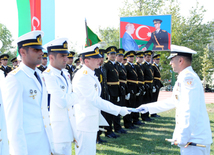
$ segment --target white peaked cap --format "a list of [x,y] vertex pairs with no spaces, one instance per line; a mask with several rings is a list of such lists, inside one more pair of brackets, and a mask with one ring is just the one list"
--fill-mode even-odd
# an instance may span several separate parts
[[191,57],[193,53],[194,54],[197,54],[197,52],[189,48],[182,46],[175,45],[171,45],[171,53],[169,57],[167,58],[170,59],[174,57],[179,55],[183,56],[187,56]]

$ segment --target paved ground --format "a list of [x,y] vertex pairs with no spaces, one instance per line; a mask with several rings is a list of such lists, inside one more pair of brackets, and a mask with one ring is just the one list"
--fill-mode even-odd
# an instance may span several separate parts
[[[160,93],[158,99],[159,101],[167,98],[171,96],[172,94],[172,92],[164,91],[160,91]],[[214,93],[205,93],[205,103],[214,103]]]

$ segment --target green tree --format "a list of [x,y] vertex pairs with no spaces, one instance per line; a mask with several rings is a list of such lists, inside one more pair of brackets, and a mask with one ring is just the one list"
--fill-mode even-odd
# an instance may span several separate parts
[[10,57],[8,62],[9,66],[11,64],[10,60],[16,56],[16,50],[14,50],[14,46],[13,48],[12,43],[13,41],[11,33],[6,27],[6,26],[0,23],[0,40],[2,41],[3,45],[1,49],[0,48],[1,53],[7,53]]
[[108,27],[104,29],[99,28],[100,37],[104,43],[104,47],[101,48],[106,48],[110,46],[117,46],[115,47],[119,48],[119,28]]

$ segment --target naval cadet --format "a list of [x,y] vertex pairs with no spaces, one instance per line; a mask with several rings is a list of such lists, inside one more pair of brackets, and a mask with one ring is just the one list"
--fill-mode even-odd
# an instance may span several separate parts
[[17,41],[19,54],[22,58],[22,62],[19,67],[8,74],[3,85],[4,90],[2,93],[3,102],[5,109],[5,115],[7,127],[8,137],[10,145],[10,154],[23,155],[49,155],[54,152],[52,132],[51,127],[47,105],[47,91],[45,83],[44,78],[41,73],[36,66],[41,63],[42,56],[43,52],[42,41],[43,31],[33,31],[23,35],[19,37]]
[[[109,98],[110,102],[111,102],[116,105],[119,105],[119,74],[117,65],[115,61],[117,48],[115,46],[111,46],[107,48],[105,52],[106,52],[108,60],[103,64],[103,69],[106,74],[106,77],[107,81]],[[117,128],[119,126],[115,125],[117,124],[117,116],[107,113],[104,112],[103,114],[109,125],[110,126],[108,126],[104,128],[108,131],[105,134],[106,137],[111,138],[116,138],[120,136],[116,134],[115,134],[112,129],[112,124],[114,124],[114,128],[115,130],[119,130],[120,128],[121,127]]]
[[9,55],[7,54],[2,54],[0,57],[2,65],[1,64],[0,68],[4,73],[5,77],[6,77],[8,73],[12,71],[12,67],[11,67],[7,65],[9,57]]
[[76,66],[77,68],[80,64],[80,59],[78,58],[73,62],[77,65]]
[[[104,57],[105,49],[99,49],[99,52],[102,57],[99,59],[101,59],[100,63],[99,68],[97,68],[93,71],[95,71],[95,75],[97,76],[101,86],[101,95],[100,95],[102,99],[109,100],[108,88],[107,85],[106,74],[102,67],[102,66],[104,62]],[[97,134],[97,143],[100,144],[107,142],[106,140],[102,140],[100,137],[100,136],[102,133],[103,132],[99,130]],[[103,114],[103,111],[101,111],[101,114]],[[103,128],[101,125],[100,128]]]
[[[153,56],[153,61],[154,63],[152,65],[154,73],[153,84],[153,85],[156,89],[155,93],[154,91],[153,93],[152,102],[156,102],[158,99],[159,92],[161,87],[163,87],[163,85],[161,81],[161,75],[159,66],[160,58],[160,54],[157,54]],[[151,114],[151,117],[160,117],[160,115],[155,114]]]
[[18,62],[17,57],[13,57],[15,58],[11,59],[11,61],[13,65],[12,70],[16,69],[18,66]]
[[[142,65],[144,54],[144,52],[140,52],[136,53],[136,61],[134,65],[136,70],[136,72],[138,76],[138,92],[136,96],[136,105],[137,107],[141,105],[143,102],[143,98],[145,94],[145,88],[144,83],[145,85],[144,78],[144,74],[142,69]],[[133,123],[136,125],[141,125],[145,123],[142,123],[139,119],[139,113],[135,113],[132,115],[134,115],[136,119],[135,120]]]
[[[126,105],[127,107],[136,108],[136,94],[139,95],[138,88],[138,76],[136,72],[136,69],[134,65],[134,57],[136,54],[136,52],[134,51],[130,51],[126,53],[127,59],[127,64],[126,62],[125,67],[127,71],[127,96],[131,95],[130,96],[130,98],[126,98]],[[124,124],[125,128],[130,129],[132,129],[139,128],[133,124],[139,121],[139,120],[133,112],[131,114],[124,117]]]
[[[122,61],[124,57],[125,50],[121,48],[119,49],[117,49],[116,58],[116,62],[119,74],[119,83],[120,81],[119,90],[119,95],[120,99],[119,104],[121,106],[125,106],[125,96],[127,93],[127,81],[126,81],[127,79],[126,74],[127,76],[127,72],[124,65],[123,66]],[[115,123],[114,128],[115,132],[125,134],[128,132],[122,128],[120,120],[121,120],[120,116],[116,116],[118,117],[115,117]]]
[[74,71],[76,67],[77,66],[73,65],[73,58],[75,54],[75,52],[70,51],[67,57],[68,58],[67,62],[66,67],[67,70],[70,75],[70,79],[72,80],[73,75],[72,74]]
[[45,51],[44,54],[42,56],[42,62],[37,68],[42,72],[44,72],[47,68],[47,54]]
[[[7,133],[7,129],[5,117],[4,106],[2,99],[2,95],[1,90],[0,88],[0,155],[9,155],[9,146]],[[3,83],[5,78],[4,73],[1,69],[0,72],[0,85],[1,87]],[[3,87],[2,89],[4,89]]]
[[[144,96],[144,103],[148,103],[152,101],[152,97],[153,85],[153,77],[154,75],[152,65],[150,64],[151,58],[151,56],[153,52],[149,50],[144,52],[144,61],[142,66],[142,70],[144,74],[144,79],[146,92]],[[154,120],[149,117],[149,113],[144,113],[146,114],[141,114],[141,117],[143,121],[151,121]]]
[[68,51],[67,38],[60,38],[52,41],[46,44],[47,49],[50,63],[47,69],[43,73],[46,83],[48,94],[50,94],[50,120],[52,125],[53,135],[53,140],[54,144],[55,152],[59,154],[70,155],[72,154],[71,147],[72,142],[75,142],[76,132],[76,121],[75,121],[73,105],[76,103],[77,96],[72,91],[72,87],[69,74],[65,68],[67,59]]
[[119,115],[119,114],[123,116],[129,113],[128,108],[115,105],[108,101],[103,99],[100,97],[101,91],[101,87],[97,77],[94,71],[95,68],[99,68],[101,55],[99,53],[99,49],[96,44],[86,48],[81,52],[81,56],[83,60],[83,67],[79,70],[78,70],[73,79],[73,92],[79,95],[77,102],[75,105],[75,114],[77,126],[77,140],[79,144],[79,148],[75,149],[77,155],[96,155],[96,143],[97,133],[99,125],[103,126],[108,124],[103,117],[100,112],[101,110],[109,113],[115,115]]
[[[178,73],[177,81],[174,86],[173,91],[171,98],[162,101],[154,102],[150,104],[142,105],[137,110],[142,110],[144,109],[143,113],[147,111],[152,114],[161,112],[176,108],[176,123],[174,131],[172,140],[174,141],[174,144],[180,146],[180,155],[191,155],[189,154],[198,155],[209,155],[212,141],[212,134],[210,126],[210,121],[208,116],[206,107],[203,87],[200,79],[193,69],[191,65],[192,59],[192,55],[198,53],[186,47],[173,45],[171,47],[171,53],[168,59],[171,59],[170,64],[174,72]],[[203,145],[206,147],[201,147],[189,145],[190,142]]]
[[162,22],[163,21],[159,19],[155,19],[153,20],[154,24],[156,30],[155,31],[151,33],[151,37],[150,39],[142,50],[146,51],[146,49],[147,51],[152,43],[153,43],[153,47],[152,50],[160,51],[167,50],[168,50],[168,43],[169,41],[168,32],[164,30],[163,31],[160,27]]

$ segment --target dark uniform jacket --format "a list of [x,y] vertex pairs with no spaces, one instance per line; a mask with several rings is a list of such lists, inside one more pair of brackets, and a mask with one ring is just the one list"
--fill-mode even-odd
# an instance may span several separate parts
[[72,74],[76,68],[76,66],[72,65],[72,67],[71,67],[67,64],[66,63],[66,68],[64,69],[67,69],[69,74],[70,74],[70,78],[72,81],[72,76],[73,78]]
[[128,92],[132,94],[136,94],[138,91],[138,77],[136,69],[134,66],[134,63],[133,66],[128,62],[125,64],[125,67],[127,71],[127,80]]
[[144,75],[145,88],[148,89],[152,89],[153,83],[153,76],[154,72],[153,74],[153,68],[151,64],[149,62],[149,64],[146,62],[145,61],[142,65],[142,68]]
[[7,66],[5,70],[4,66],[0,66],[0,69],[4,72],[5,78],[9,72],[12,71],[12,67],[8,66]]
[[157,89],[161,89],[159,88],[163,87],[163,85],[161,81],[161,75],[160,70],[158,65],[157,67],[157,65],[153,63],[152,65],[154,73],[154,77],[153,84]]
[[144,85],[145,84],[144,79],[144,74],[142,68],[142,63],[141,65],[137,62],[136,61],[135,66],[138,77],[138,83],[139,91],[143,92],[145,88]]
[[106,73],[104,72],[103,71],[102,67],[96,69],[94,70],[95,72],[96,77],[97,76],[99,81],[101,85],[102,90],[101,91],[101,98],[108,100],[109,100],[108,93],[107,82],[106,77]]
[[152,50],[168,50],[168,35],[167,31],[160,29],[158,33],[155,31],[151,33],[151,37],[149,41],[148,42],[145,47],[148,49],[151,44],[153,43],[154,45]]
[[37,68],[42,72],[46,70],[47,68],[47,66],[44,67],[44,66],[40,64]]
[[103,70],[106,74],[107,79],[108,91],[110,96],[118,97],[119,95],[119,78],[118,65],[116,65],[116,62],[114,66],[113,64],[109,59],[107,62],[106,60],[104,64],[103,65]]
[[120,86],[120,95],[119,93],[120,96],[128,94],[127,93],[127,72],[125,67],[122,63],[122,65],[118,62],[115,63],[118,65],[119,76]]

